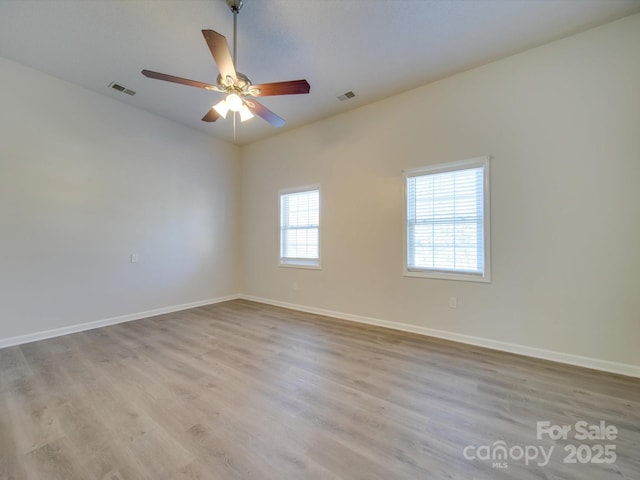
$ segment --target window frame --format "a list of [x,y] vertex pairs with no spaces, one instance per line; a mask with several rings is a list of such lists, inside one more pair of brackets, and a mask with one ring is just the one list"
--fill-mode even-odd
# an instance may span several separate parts
[[[465,281],[491,283],[491,257],[490,204],[490,172],[491,156],[482,156],[459,161],[438,164],[403,170],[403,190],[404,194],[403,217],[403,275],[409,277]],[[408,201],[408,191],[407,184],[410,177],[465,170],[479,167],[483,168],[483,196],[484,262],[484,273],[459,272],[445,269],[417,269],[409,267],[409,251],[408,244],[409,240]]]
[[[280,267],[318,270],[322,269],[321,258],[321,234],[322,212],[322,196],[320,184],[312,184],[296,187],[286,188],[278,190],[277,200],[278,202],[278,222],[278,266]],[[282,196],[285,195],[312,191],[318,191],[318,259],[297,259],[297,261],[283,261],[282,252],[283,239],[282,212]]]

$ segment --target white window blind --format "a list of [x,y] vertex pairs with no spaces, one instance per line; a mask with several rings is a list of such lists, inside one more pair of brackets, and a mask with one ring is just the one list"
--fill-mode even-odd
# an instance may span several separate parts
[[406,213],[407,241],[406,272],[423,276],[488,281],[488,196],[485,189],[488,184],[488,157],[407,172],[406,181]]
[[319,231],[320,209],[320,194],[319,187],[313,187],[305,190],[280,193],[280,263],[284,265],[319,266]]

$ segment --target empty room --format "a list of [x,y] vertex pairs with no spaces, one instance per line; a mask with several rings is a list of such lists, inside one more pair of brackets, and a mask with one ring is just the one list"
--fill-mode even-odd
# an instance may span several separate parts
[[0,480],[453,479],[638,480],[640,473],[640,0],[0,0]]

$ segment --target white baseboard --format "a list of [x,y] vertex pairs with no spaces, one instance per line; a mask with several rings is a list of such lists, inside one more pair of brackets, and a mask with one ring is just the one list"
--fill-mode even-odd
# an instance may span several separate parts
[[371,325],[379,326],[453,341],[531,357],[623,375],[640,378],[640,366],[615,362],[538,348],[517,344],[434,329],[368,317],[301,305],[242,294],[239,298],[252,301],[345,320]]
[[14,346],[55,337],[84,331],[102,327],[155,316],[198,307],[241,298],[238,294],[209,299],[171,306],[125,315],[58,328],[24,335],[0,339],[0,348]]
[[516,344],[413,325],[312,307],[242,294],[235,294],[226,296],[155,309],[136,313],[18,336],[0,339],[0,348],[13,346],[126,322],[198,307],[236,299],[242,299],[355,322],[419,334],[526,356],[613,373],[640,378],[640,366],[615,362]]

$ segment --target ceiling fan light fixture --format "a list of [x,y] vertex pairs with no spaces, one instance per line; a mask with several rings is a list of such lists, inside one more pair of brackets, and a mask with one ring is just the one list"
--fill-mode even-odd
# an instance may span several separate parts
[[226,98],[226,105],[228,109],[234,112],[239,112],[243,104],[242,100],[238,94],[234,93],[229,93]]
[[222,118],[226,118],[226,116],[229,110],[225,99],[223,99],[212,107]]
[[243,104],[239,111],[240,117],[241,122],[244,122],[254,117],[254,116],[246,105]]

